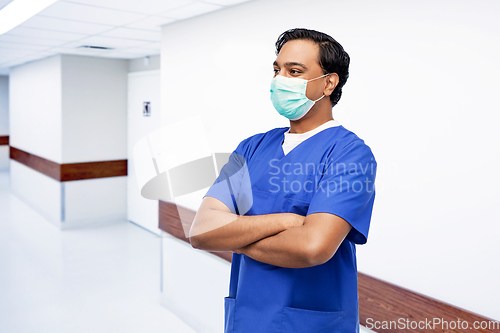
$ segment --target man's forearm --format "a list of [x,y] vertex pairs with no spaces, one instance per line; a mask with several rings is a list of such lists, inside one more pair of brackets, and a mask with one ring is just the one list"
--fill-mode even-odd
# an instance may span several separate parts
[[202,227],[193,228],[190,240],[193,247],[206,250],[217,251],[231,251],[255,242],[266,237],[271,236],[295,226],[302,217],[295,214],[290,214],[286,213],[250,216],[238,216],[231,213],[209,209],[204,211],[203,221],[199,223]]
[[313,259],[313,248],[308,234],[304,227],[298,227],[286,230],[253,243],[234,251],[237,253],[242,253],[258,261],[281,267],[296,268],[310,267],[316,265]]

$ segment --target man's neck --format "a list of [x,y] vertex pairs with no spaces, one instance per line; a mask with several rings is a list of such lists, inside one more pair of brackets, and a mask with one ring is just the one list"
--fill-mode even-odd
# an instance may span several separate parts
[[329,100],[323,99],[315,104],[311,110],[302,118],[298,120],[294,121],[290,121],[290,128],[289,133],[304,133],[310,131],[327,122],[334,119],[332,115],[332,106]]

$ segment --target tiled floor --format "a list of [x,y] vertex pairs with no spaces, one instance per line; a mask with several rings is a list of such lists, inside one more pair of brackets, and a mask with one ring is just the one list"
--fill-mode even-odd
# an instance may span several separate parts
[[9,191],[9,174],[3,171],[0,175],[0,333],[41,333],[76,332],[94,333],[129,332],[196,333],[159,304],[159,288],[160,248],[159,237],[129,222],[117,223],[103,227],[61,231],[36,213]]

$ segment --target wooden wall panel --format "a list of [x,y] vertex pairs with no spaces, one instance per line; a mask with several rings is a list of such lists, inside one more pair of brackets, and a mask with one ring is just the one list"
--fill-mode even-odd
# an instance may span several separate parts
[[[184,227],[189,231],[189,227],[194,219],[196,212],[192,210],[179,206],[177,206],[173,203],[163,201],[159,200],[159,228],[164,231],[190,244],[189,239],[185,235],[182,224],[182,221],[189,221]],[[207,251],[228,261],[231,262],[232,256],[232,251]],[[182,219],[179,217],[182,216]]]
[[0,136],[0,145],[9,145],[9,136]]
[[61,164],[61,181],[66,181],[90,179],[113,177],[123,176],[127,176],[127,160],[115,160],[111,161],[88,162],[82,163]]
[[[475,321],[493,322],[493,320],[452,305],[445,303],[433,298],[409,290],[362,273],[358,273],[358,286],[360,317],[360,324],[367,327],[367,319],[371,317],[371,324],[374,320],[381,322],[387,322],[394,321],[396,324],[402,318],[415,322],[432,322],[434,319],[444,321],[456,323],[466,321],[468,326],[472,327]],[[413,329],[406,324],[393,327],[395,328],[373,330],[383,333],[438,332],[450,333],[467,332],[500,332],[500,326],[493,325],[488,329],[463,329],[459,328],[451,329],[452,324],[448,325],[448,330],[444,324],[428,325],[426,329]],[[435,329],[429,329],[430,326]]]
[[31,168],[56,180],[60,182],[61,176],[61,168],[59,164],[38,156],[10,146],[10,158]]
[[[392,321],[397,322],[403,320],[406,324],[406,320],[415,322],[424,321],[431,321],[436,317],[448,322],[467,321],[471,327],[475,321],[493,321],[493,320],[415,292],[409,290],[362,273],[358,272],[358,288],[360,325],[367,326],[369,317],[371,323]],[[159,228],[164,231],[180,239],[189,243],[189,239],[185,237],[179,214],[190,224],[194,218],[196,212],[182,207],[177,208],[174,203],[159,201]],[[385,333],[428,332],[456,333],[461,332],[479,332],[488,333],[495,332],[500,333],[499,329],[495,328],[474,330],[452,329],[445,330],[439,329],[431,330],[427,329],[397,328],[395,329],[377,329],[376,332]],[[210,252],[230,262],[233,252]]]
[[10,158],[50,177],[56,180],[63,182],[69,181],[123,176],[127,176],[127,160],[100,161],[94,162],[74,163],[60,164],[10,146]]

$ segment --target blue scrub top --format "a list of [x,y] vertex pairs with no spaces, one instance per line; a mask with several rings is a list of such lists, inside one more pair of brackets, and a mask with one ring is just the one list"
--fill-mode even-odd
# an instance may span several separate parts
[[[206,194],[223,202],[234,212],[246,215],[257,215],[275,213],[296,213],[304,216],[320,212],[334,214],[343,218],[353,227],[332,258],[324,264],[305,268],[286,268],[260,262],[242,254],[233,253],[232,258],[229,294],[225,299],[225,333],[260,333],[281,332],[286,333],[359,332],[356,253],[355,244],[366,244],[375,194],[374,184],[377,164],[370,148],[356,135],[342,126],[336,126],[324,130],[302,142],[285,156],[282,149],[284,134],[289,128],[279,128],[255,135],[241,142],[233,153],[214,184]],[[247,170],[250,186],[242,186],[244,176],[238,175],[238,170]]]

